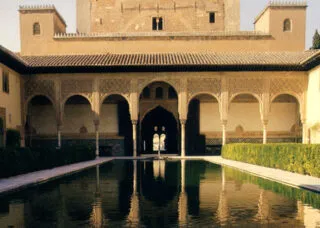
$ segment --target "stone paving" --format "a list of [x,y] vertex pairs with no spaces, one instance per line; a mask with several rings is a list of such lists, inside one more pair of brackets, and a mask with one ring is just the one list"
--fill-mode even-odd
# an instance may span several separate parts
[[250,164],[241,162],[224,159],[220,156],[216,156],[212,157],[205,157],[204,160],[215,163],[232,167],[260,177],[274,181],[294,187],[298,187],[313,191],[320,193],[320,178],[308,176],[290,172],[277,169],[264,167]]
[[48,181],[67,175],[80,171],[84,169],[92,167],[96,165],[102,164],[107,162],[113,160],[113,158],[99,158],[97,159],[73,164],[64,166],[57,167],[53,168],[20,175],[8,178],[0,179],[0,194],[2,193],[14,191],[24,188],[47,182]]

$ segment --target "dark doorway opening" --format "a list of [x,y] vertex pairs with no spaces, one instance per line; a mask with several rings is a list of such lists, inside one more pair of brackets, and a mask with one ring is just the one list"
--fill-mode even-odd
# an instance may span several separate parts
[[170,154],[177,154],[178,150],[178,127],[177,122],[173,114],[160,106],[158,106],[147,114],[142,121],[141,128],[141,137],[142,135],[141,144],[142,154],[153,154],[158,152],[154,150],[154,136],[156,135],[161,136],[165,136],[164,145],[165,146],[161,149],[165,149],[161,151],[161,153]]
[[5,145],[4,140],[4,122],[2,118],[0,118],[0,148],[4,147],[4,143]]

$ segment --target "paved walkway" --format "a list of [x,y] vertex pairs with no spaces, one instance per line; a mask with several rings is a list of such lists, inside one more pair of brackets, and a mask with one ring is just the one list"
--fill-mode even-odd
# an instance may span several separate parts
[[8,178],[0,179],[0,194],[2,193],[14,191],[46,182],[64,176],[80,171],[84,169],[88,168],[113,160],[113,158],[109,158],[103,157],[105,158],[100,158],[84,162],[58,167],[50,169],[38,171],[30,173],[20,175]]
[[317,192],[320,192],[320,178],[313,177],[294,173],[277,169],[264,167],[250,164],[241,162],[224,159],[220,156],[215,156],[213,157],[208,157],[204,158],[204,160],[215,163],[232,167],[249,173],[254,175],[274,181],[294,187],[298,187],[306,189]]

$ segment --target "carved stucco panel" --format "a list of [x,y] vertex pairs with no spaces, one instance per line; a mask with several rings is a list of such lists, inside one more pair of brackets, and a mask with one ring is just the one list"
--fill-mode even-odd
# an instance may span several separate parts
[[123,96],[129,100],[130,95],[131,81],[130,79],[112,78],[114,79],[104,79],[100,80],[99,85],[100,96],[100,100],[104,98],[105,98],[105,96],[112,94],[119,94]]
[[229,94],[229,98],[231,98],[240,93],[250,93],[255,95],[261,99],[262,93],[263,95],[264,82],[263,78],[247,78],[239,77],[237,78],[229,78],[228,80]]
[[270,81],[270,99],[275,98],[273,97],[282,93],[289,93],[292,95],[297,95],[299,100],[300,100],[304,92],[306,91],[307,87],[307,81],[302,77],[294,77],[296,78],[290,77],[286,77],[288,78],[272,78]]
[[35,95],[44,95],[51,99],[54,103],[55,99],[55,94],[54,81],[52,80],[42,80],[33,79],[25,81],[24,88],[25,89],[24,93],[24,97],[25,101],[27,101],[32,97]]
[[215,95],[218,99],[220,97],[221,91],[221,79],[219,78],[191,78],[193,79],[188,79],[187,86],[187,88],[188,100],[192,98],[194,95],[202,93],[208,93],[208,92]]
[[93,101],[93,80],[85,79],[87,80],[62,80],[61,83],[61,92],[62,100],[65,101],[71,95],[82,95],[88,98],[91,104]]

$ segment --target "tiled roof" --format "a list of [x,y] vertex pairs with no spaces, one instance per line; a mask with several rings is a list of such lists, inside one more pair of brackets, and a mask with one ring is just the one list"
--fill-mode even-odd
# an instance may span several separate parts
[[316,56],[320,56],[320,51],[306,51],[302,52],[252,52],[216,53],[165,53],[143,54],[108,54],[86,55],[63,55],[41,56],[23,56],[22,59],[31,67],[77,67],[81,66],[85,67],[104,66],[102,67],[115,66],[191,66],[195,65],[214,66],[252,65],[265,66],[300,66],[309,59]]

